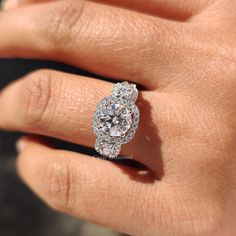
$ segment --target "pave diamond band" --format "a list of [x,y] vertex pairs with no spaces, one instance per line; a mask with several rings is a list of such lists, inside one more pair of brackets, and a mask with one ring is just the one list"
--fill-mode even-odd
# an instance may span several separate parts
[[93,130],[97,137],[96,141],[95,146],[96,151],[104,157],[109,158],[116,158],[120,153],[121,149],[121,145],[129,142],[133,137],[138,127],[139,119],[140,115],[139,110],[135,104],[138,97],[138,91],[135,84],[131,84],[127,82],[122,82],[115,85],[112,91],[112,95],[101,100],[96,109],[93,119]]

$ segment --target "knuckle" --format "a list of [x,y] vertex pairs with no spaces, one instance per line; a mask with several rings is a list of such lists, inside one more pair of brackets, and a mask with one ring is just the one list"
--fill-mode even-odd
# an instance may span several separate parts
[[49,9],[47,14],[46,19],[43,19],[43,24],[40,19],[39,24],[42,24],[43,26],[42,30],[43,38],[46,38],[46,42],[50,45],[47,46],[53,50],[58,50],[62,49],[62,50],[73,42],[79,32],[80,27],[76,27],[78,26],[77,22],[78,22],[83,12],[83,2],[76,3],[73,1],[60,1]]
[[47,185],[47,190],[46,190],[49,200],[49,204],[53,208],[60,211],[67,212],[71,212],[73,209],[75,204],[74,204],[76,197],[76,196],[73,185],[74,181],[74,175],[72,169],[71,167],[70,169],[70,164],[63,162],[60,162],[56,163],[52,163],[48,166],[46,171]]
[[45,70],[41,70],[32,73],[24,80],[22,88],[23,91],[21,91],[22,95],[21,104],[23,112],[22,115],[23,115],[23,119],[26,125],[32,127],[36,127],[40,126],[43,122],[45,113],[47,112],[51,99],[51,86],[53,77],[50,71]]

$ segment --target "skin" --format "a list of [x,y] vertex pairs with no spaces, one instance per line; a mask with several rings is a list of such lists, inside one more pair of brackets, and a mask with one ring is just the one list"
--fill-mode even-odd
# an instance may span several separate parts
[[98,102],[110,94],[113,86],[112,79],[127,80],[143,86],[137,104],[142,114],[139,129],[133,141],[123,147],[122,155],[132,154],[134,159],[147,167],[142,169],[98,159],[77,153],[53,149],[37,138],[23,138],[19,143],[18,171],[24,182],[50,206],[57,210],[131,235],[156,236],[236,236],[236,148],[235,144],[236,140],[236,30],[235,26],[236,1],[228,0],[203,0],[199,1],[171,0],[142,0],[56,1],[42,1],[24,0],[0,13],[0,56],[54,60],[70,64],[110,78],[111,82],[54,71],[44,70],[36,71],[11,84],[1,92],[0,99],[0,128],[7,130],[14,130],[54,137],[93,148],[95,137],[91,129],[92,115]]

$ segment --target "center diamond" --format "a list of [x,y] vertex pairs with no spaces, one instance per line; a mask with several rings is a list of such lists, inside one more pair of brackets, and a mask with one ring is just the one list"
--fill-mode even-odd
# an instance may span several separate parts
[[131,127],[132,123],[132,114],[129,109],[125,106],[118,103],[113,103],[108,105],[100,111],[99,118],[100,128],[105,134],[109,134],[112,137],[123,137],[128,132]]

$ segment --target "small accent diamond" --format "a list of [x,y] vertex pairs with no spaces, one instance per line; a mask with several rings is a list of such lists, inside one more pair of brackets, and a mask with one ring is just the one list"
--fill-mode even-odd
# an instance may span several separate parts
[[98,138],[96,141],[95,147],[96,151],[100,153],[102,155],[106,157],[113,158],[117,157],[119,154],[121,149],[121,145],[120,145],[116,143],[109,143],[108,141],[101,139]]
[[136,102],[138,95],[138,91],[136,87],[136,85],[132,84],[127,83],[129,82],[124,82],[122,83],[117,83],[114,87],[112,92],[113,96],[114,96],[119,99],[125,99],[125,101],[128,101],[134,103]]

